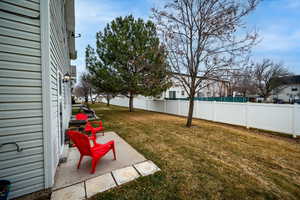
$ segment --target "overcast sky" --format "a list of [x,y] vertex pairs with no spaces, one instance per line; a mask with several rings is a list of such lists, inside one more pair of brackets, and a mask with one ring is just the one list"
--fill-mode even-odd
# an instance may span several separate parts
[[[251,15],[246,20],[247,27],[250,29],[255,29],[258,31],[261,41],[253,50],[253,60],[258,61],[262,60],[264,58],[270,58],[279,62],[281,61],[293,72],[300,75],[300,0],[264,0]],[[78,55],[77,60],[72,62],[77,66],[77,77],[85,70],[84,52],[85,48],[88,44],[95,46],[95,35],[97,31],[102,31],[106,24],[118,16],[125,16],[131,14],[135,17],[139,17],[147,20],[151,14],[151,8],[159,6],[163,0],[75,0],[76,33],[80,33],[81,37],[76,39],[76,48]]]

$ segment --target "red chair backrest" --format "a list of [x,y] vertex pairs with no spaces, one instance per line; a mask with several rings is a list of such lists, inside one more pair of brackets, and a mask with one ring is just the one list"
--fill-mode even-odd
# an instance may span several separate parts
[[[92,131],[93,127],[94,128],[90,122],[87,122],[85,126],[85,131]],[[102,127],[103,129],[103,125],[102,121],[99,121],[99,126],[97,127]]]
[[78,149],[82,155],[91,155],[91,147],[88,136],[77,131],[68,131],[67,133],[72,141],[73,141]]
[[76,120],[88,120],[88,116],[86,114],[82,113],[79,113],[75,115]]
[[97,121],[98,125],[98,127],[103,127],[103,125],[102,121]]

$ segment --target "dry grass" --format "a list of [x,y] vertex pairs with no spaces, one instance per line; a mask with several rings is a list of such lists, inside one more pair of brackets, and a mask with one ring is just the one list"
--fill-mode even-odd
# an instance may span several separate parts
[[130,114],[126,108],[112,106],[109,110],[104,104],[93,105],[97,113],[104,115],[104,125],[107,129],[115,131],[129,143],[160,167],[163,171],[151,176],[140,178],[135,181],[118,188],[96,195],[92,199],[300,199],[300,144],[256,134],[252,131],[235,127],[198,120],[193,121],[194,128],[185,128],[185,118],[138,110]]

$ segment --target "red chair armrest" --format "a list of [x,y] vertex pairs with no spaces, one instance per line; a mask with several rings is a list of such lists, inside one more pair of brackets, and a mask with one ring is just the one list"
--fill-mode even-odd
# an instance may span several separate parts
[[104,148],[108,148],[108,149],[112,147],[114,143],[114,141],[112,140],[104,144],[95,143],[97,144],[91,148],[94,149],[95,149],[95,150]]

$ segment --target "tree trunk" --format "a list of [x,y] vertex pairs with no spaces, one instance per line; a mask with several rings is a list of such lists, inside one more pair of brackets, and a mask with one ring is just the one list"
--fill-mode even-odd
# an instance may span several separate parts
[[130,93],[129,100],[129,111],[132,112],[133,112],[133,97],[132,93]]
[[88,103],[88,96],[86,94],[85,99],[85,103]]
[[89,90],[91,91],[89,91],[92,104],[94,104],[94,102],[92,96],[92,89]]
[[194,98],[191,98],[190,96],[189,101],[189,109],[187,121],[186,125],[187,127],[191,127],[192,123],[193,114],[194,106]]
[[243,92],[243,97],[246,97],[246,91]]
[[264,103],[267,102],[267,96],[263,96],[264,102]]
[[107,106],[110,106],[110,99],[108,94],[106,97],[107,102]]

